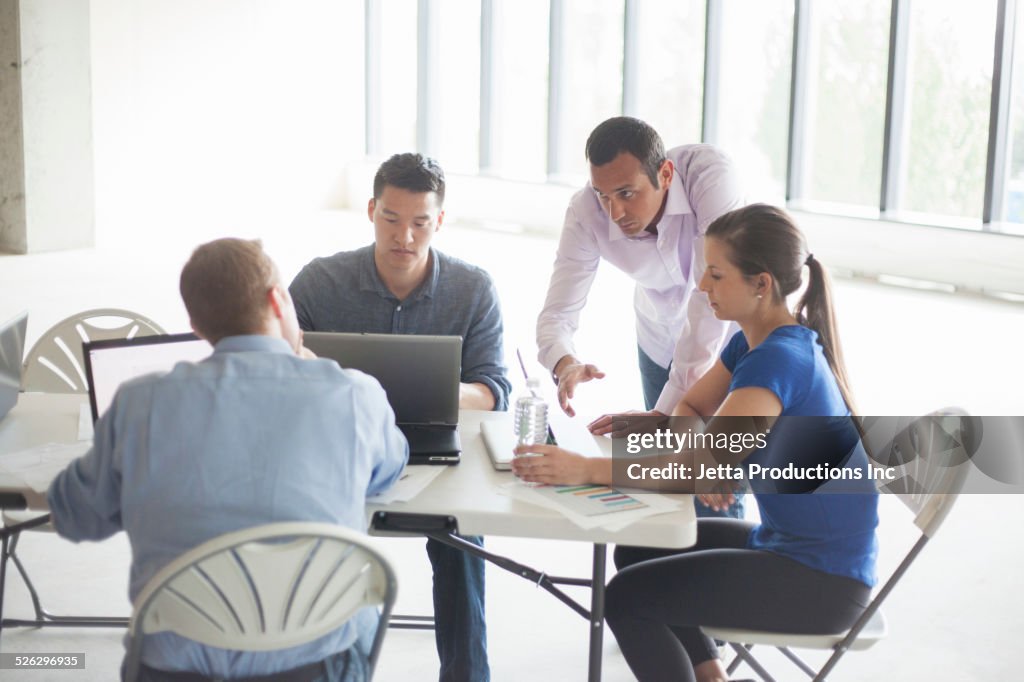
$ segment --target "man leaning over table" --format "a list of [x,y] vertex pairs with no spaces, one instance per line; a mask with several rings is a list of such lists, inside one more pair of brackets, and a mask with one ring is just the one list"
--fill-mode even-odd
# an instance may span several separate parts
[[[462,362],[459,405],[461,409],[507,410],[510,386],[503,361],[502,316],[495,287],[486,271],[438,251],[431,245],[444,220],[445,176],[438,163],[417,153],[394,154],[377,169],[367,213],[376,233],[374,243],[360,249],[315,259],[304,267],[289,286],[303,331],[457,335],[463,338]],[[435,632],[442,682],[485,682],[489,679],[484,606],[484,560],[430,539],[425,545],[433,568]],[[482,546],[482,537],[464,538]]]
[[[365,530],[364,498],[385,490],[397,479],[407,459],[407,445],[379,383],[360,373],[340,369],[334,361],[314,359],[303,347],[291,297],[280,280],[277,269],[257,241],[222,239],[197,247],[181,273],[180,290],[194,331],[213,345],[213,355],[198,363],[179,363],[169,374],[144,376],[122,385],[109,409],[97,422],[93,448],[54,479],[47,496],[57,533],[74,541],[104,539],[124,529],[133,549],[129,591],[132,600],[161,568],[189,549],[227,532],[273,522],[296,521],[327,522]],[[273,652],[239,652],[203,646],[168,632],[144,636],[142,681],[222,679],[360,682],[367,678],[367,654],[377,622],[372,610],[364,610],[343,627],[308,644]]]
[[[572,340],[600,262],[607,261],[635,280],[634,305],[639,362],[646,409],[653,415],[670,415],[684,394],[713,364],[725,340],[729,325],[716,319],[706,297],[696,286],[704,272],[703,247],[705,229],[719,216],[745,203],[732,162],[716,147],[705,144],[684,145],[666,151],[658,133],[647,122],[624,116],[605,120],[594,129],[585,144],[591,181],[572,198],[568,207],[545,303],[536,323],[540,362],[554,374],[561,408],[571,416],[575,414],[570,401],[579,384],[605,376],[597,367],[578,358]],[[695,499],[698,516],[743,516],[742,499],[718,513]],[[604,415],[589,426],[596,434],[612,431],[611,416]]]

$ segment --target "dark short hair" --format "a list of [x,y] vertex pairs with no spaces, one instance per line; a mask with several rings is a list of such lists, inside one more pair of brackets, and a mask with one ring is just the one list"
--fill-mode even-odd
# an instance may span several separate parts
[[414,192],[433,192],[437,194],[439,205],[443,205],[445,193],[445,173],[436,160],[417,153],[404,153],[393,155],[379,167],[374,178],[373,191],[374,200],[380,198],[386,185]]
[[627,152],[639,160],[654,186],[658,187],[658,171],[666,158],[664,145],[658,133],[649,125],[643,121],[632,117],[622,116],[607,119],[596,127],[589,136],[586,145],[586,158],[593,166],[602,166],[614,160],[620,153]]
[[201,245],[195,249],[181,273],[179,287],[182,298],[193,326],[198,333],[213,344],[228,336],[262,333],[268,302],[268,292],[279,279],[275,265],[264,251],[260,241],[224,238]]

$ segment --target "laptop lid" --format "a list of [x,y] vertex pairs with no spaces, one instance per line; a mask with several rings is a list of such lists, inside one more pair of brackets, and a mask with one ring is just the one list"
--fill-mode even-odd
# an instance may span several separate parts
[[169,372],[179,361],[197,362],[211,356],[212,346],[192,333],[147,336],[128,339],[113,339],[87,342],[83,343],[83,355],[91,409],[94,423],[110,405],[119,386],[126,381],[147,374],[157,372]]
[[0,325],[0,420],[4,417],[17,402],[21,384],[22,368],[28,312],[25,311]]
[[458,336],[395,334],[304,332],[304,345],[320,357],[333,359],[343,368],[359,370],[376,378],[386,393],[399,425],[441,425],[453,428],[458,425],[458,405],[461,370],[462,338]]

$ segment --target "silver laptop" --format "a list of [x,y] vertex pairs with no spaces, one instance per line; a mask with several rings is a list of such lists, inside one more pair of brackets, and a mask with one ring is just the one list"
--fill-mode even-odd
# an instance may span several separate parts
[[458,336],[443,336],[396,334],[365,334],[318,332],[305,332],[303,344],[318,356],[335,360],[341,367],[359,370],[376,378],[383,388],[395,415],[397,424],[408,440],[410,452],[409,464],[456,464],[460,461],[461,447],[458,435],[458,405],[461,370],[462,338]]
[[0,326],[0,420],[4,417],[17,402],[22,378],[22,367],[28,314],[26,310]]
[[[590,457],[600,456],[601,452],[595,438],[586,427],[586,422],[578,417],[570,417],[563,412],[558,404],[556,387],[549,382],[542,381],[542,397],[548,402],[548,442],[577,453]],[[495,469],[501,471],[510,471],[517,440],[514,427],[514,403],[508,413],[502,413],[501,418],[489,419],[481,422],[481,432],[488,454]],[[521,356],[517,350],[524,380],[528,378],[528,372]]]
[[213,349],[208,342],[191,333],[155,335],[142,337],[102,340],[83,343],[83,355],[91,409],[94,422],[108,409],[119,386],[129,379],[156,372],[168,372],[179,362],[198,362],[211,355]]

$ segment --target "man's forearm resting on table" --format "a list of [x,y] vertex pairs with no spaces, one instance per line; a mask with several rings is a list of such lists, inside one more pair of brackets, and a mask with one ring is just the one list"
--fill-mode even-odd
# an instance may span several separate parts
[[489,411],[494,409],[496,403],[494,394],[489,386],[483,383],[460,383],[459,407],[462,409],[483,410]]

